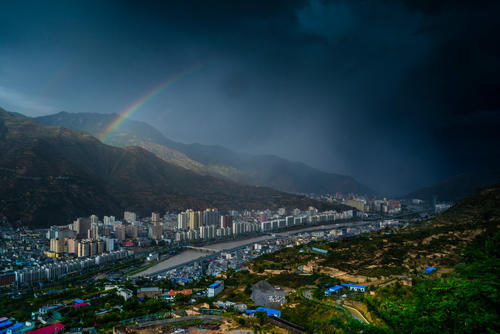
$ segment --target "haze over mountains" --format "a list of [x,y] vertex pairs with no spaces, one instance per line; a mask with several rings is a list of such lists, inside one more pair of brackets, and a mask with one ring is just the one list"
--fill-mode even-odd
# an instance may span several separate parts
[[198,209],[213,207],[221,209],[258,209],[284,207],[294,207],[305,208],[311,205],[323,209],[336,207],[300,196],[292,195],[264,187],[246,186],[227,180],[202,175],[162,160],[141,147],[115,147],[104,144],[90,134],[59,127],[41,125],[28,118],[18,116],[0,109],[0,214],[0,218],[5,217],[12,221],[18,220],[37,227],[70,223],[75,217],[94,213],[100,215],[108,214],[121,215],[124,210],[134,210],[142,214],[150,214],[152,210]]
[[[146,123],[132,120],[126,120],[104,141],[108,144],[121,147],[134,145],[144,148],[166,161],[205,175],[210,175],[227,179],[244,184],[265,186],[291,193],[354,193],[371,195],[375,192],[349,176],[324,172],[311,167],[303,163],[289,161],[273,155],[254,155],[238,153],[223,147],[198,144],[185,144],[174,141],[166,137],[152,126]],[[61,112],[56,114],[34,118],[37,122],[47,125],[55,125],[87,132],[96,136],[102,133],[104,129],[118,115],[114,114],[82,113],[75,113]]]

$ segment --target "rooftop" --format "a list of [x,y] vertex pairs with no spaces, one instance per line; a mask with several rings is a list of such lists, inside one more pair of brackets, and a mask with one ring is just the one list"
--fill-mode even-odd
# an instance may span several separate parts
[[248,314],[251,314],[257,312],[264,312],[269,316],[273,315],[277,317],[280,317],[281,315],[281,311],[274,309],[262,307],[258,307],[257,309],[253,310],[246,310],[247,315]]
[[83,302],[75,304],[72,306],[75,308],[84,307],[82,306],[87,306],[90,304]]
[[144,287],[146,288],[141,288],[137,290],[138,293],[143,292],[158,292],[160,289],[157,287]]
[[25,334],[52,334],[63,329],[65,326],[66,325],[59,323],[58,323],[44,327],[31,331],[30,331]]
[[366,289],[366,286],[354,284],[344,283],[342,283],[342,286],[351,287],[361,288]]
[[425,269],[425,273],[431,273],[437,269],[433,267],[426,267]]
[[0,331],[0,334],[4,333],[10,330],[10,331],[14,331],[20,328],[24,327],[24,323],[22,322],[18,323],[17,323]]

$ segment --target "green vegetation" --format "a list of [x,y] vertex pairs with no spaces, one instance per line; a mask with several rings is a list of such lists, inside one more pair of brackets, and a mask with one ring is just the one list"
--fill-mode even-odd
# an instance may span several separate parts
[[304,327],[308,333],[357,333],[361,332],[366,333],[383,333],[383,330],[373,326],[364,324],[356,320],[346,311],[339,307],[332,306],[327,304],[308,300],[301,296],[299,292],[289,297],[289,301],[282,310],[282,318],[289,321]]
[[367,296],[366,300],[371,310],[384,320],[389,325],[391,330],[412,333],[492,333],[500,331],[500,318],[498,314],[500,307],[500,263],[499,256],[500,232],[493,228],[480,235],[465,251],[460,264],[456,266],[456,271],[448,276],[435,279],[423,279],[413,287],[408,287],[397,284],[388,286],[380,289],[375,296]]
[[[330,333],[494,333],[500,332],[500,319],[498,313],[500,306],[500,262],[499,258],[500,188],[496,187],[472,195],[432,221],[400,230],[383,231],[346,239],[337,243],[317,242],[301,247],[305,250],[300,254],[298,247],[285,249],[256,259],[249,264],[250,268],[261,274],[256,277],[283,287],[298,288],[309,285],[317,287],[311,291],[313,300],[304,298],[301,291],[288,296],[288,301],[282,310],[282,317],[306,328],[307,332]],[[313,261],[319,265],[340,269],[354,275],[362,275],[370,277],[392,277],[404,274],[412,278],[414,286],[405,286],[398,283],[376,289],[375,295],[365,294],[348,294],[348,300],[364,306],[377,327],[361,323],[321,294],[323,284],[328,283],[327,276],[316,273],[307,276],[296,274],[296,266]],[[308,251],[313,246],[328,250],[328,255],[322,258]],[[423,274],[423,268],[428,265],[435,266],[439,271],[430,275]],[[277,275],[265,270],[285,270]]]
[[[399,230],[377,232],[337,242],[314,242],[300,247],[288,248],[256,258],[248,264],[251,271],[227,271],[225,281],[226,290],[215,299],[243,303],[252,308],[257,306],[250,298],[253,285],[262,280],[290,291],[286,303],[282,308],[282,318],[305,328],[308,333],[487,333],[500,332],[500,319],[498,313],[500,306],[500,248],[500,188],[495,188],[477,194],[459,203],[453,208],[433,221]],[[141,301],[134,297],[126,301],[112,290],[103,289],[108,280],[95,280],[104,273],[125,271],[142,263],[142,259],[128,259],[121,262],[25,291],[22,299],[0,298],[1,314],[21,321],[28,320],[32,312],[44,305],[58,303],[68,306],[61,311],[63,323],[70,327],[97,327],[100,332],[109,332],[116,323],[130,324],[140,320],[164,319],[169,316],[174,304],[176,311],[183,312],[190,307],[191,296],[177,295],[172,304],[153,298]],[[333,297],[324,297],[326,286],[342,283],[337,278],[315,271],[309,274],[300,273],[297,269],[300,264],[311,264],[339,268],[353,275],[397,277],[389,281],[384,281],[385,286],[370,286],[367,293],[349,292],[345,289]],[[254,318],[243,317],[234,310],[228,310],[224,315],[243,327],[250,327],[256,332],[270,332],[274,329],[259,312]],[[215,277],[205,277],[184,287],[199,291],[214,281]],[[134,282],[128,281],[121,285],[133,291],[138,287],[151,286],[151,281],[141,278]],[[347,306],[355,307],[369,320],[369,326],[355,319]],[[410,277],[414,286],[401,285],[397,278],[402,272]],[[75,298],[86,299],[90,305],[76,309],[71,307]],[[177,288],[171,281],[161,281],[153,284],[162,289]],[[215,298],[197,298],[197,305],[207,303],[212,309]],[[328,250],[326,257],[310,251],[313,246]],[[437,267],[438,271],[428,275],[422,272],[425,265]],[[344,293],[348,296],[343,302],[336,303]]]

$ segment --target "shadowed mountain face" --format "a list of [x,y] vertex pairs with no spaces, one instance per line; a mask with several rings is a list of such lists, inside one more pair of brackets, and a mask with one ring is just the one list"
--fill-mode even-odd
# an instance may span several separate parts
[[212,207],[223,209],[258,209],[284,207],[304,207],[313,206],[323,209],[334,207],[304,197],[291,195],[263,187],[243,186],[233,182],[202,175],[163,161],[153,154],[139,147],[118,148],[104,144],[89,134],[54,126],[43,126],[29,119],[18,117],[0,109],[0,202],[0,217],[6,217],[10,220],[20,220],[27,224],[38,227],[69,223],[76,217],[94,213],[99,215],[110,214],[120,216],[124,210],[133,210],[144,215],[156,210],[201,209]]
[[[373,190],[359,183],[350,176],[322,172],[303,163],[289,161],[276,156],[241,154],[220,146],[213,146],[198,144],[185,144],[172,141],[161,134],[158,130],[144,122],[127,120],[104,141],[108,144],[121,147],[133,145],[142,147],[155,154],[162,159],[202,174],[220,177],[244,184],[265,186],[292,193],[331,193],[340,192],[344,193],[373,194]],[[77,130],[84,131],[97,136],[116,116],[111,114],[79,113],[72,113],[63,112],[56,114],[34,118],[37,122],[47,125],[55,125]]]
[[470,194],[479,188],[482,188],[498,184],[500,184],[500,170],[481,173],[466,173],[455,176],[440,182],[434,185],[420,189],[411,193],[406,196],[408,198],[417,198],[431,201],[433,196],[437,196],[437,201],[450,201],[454,202]]

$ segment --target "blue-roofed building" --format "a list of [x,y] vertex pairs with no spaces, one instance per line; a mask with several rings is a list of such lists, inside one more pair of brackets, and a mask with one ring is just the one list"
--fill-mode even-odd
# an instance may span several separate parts
[[10,327],[13,323],[12,321],[8,320],[1,322],[0,325],[0,330],[6,329],[6,328]]
[[343,286],[338,285],[334,285],[336,286],[331,287],[325,291],[325,296],[329,296],[333,293],[335,293],[339,291],[339,290],[343,288]]
[[425,273],[428,274],[429,274],[435,271],[437,269],[433,267],[426,267],[425,269]]
[[0,334],[6,333],[7,334],[11,334],[21,332],[24,327],[24,323],[20,322],[22,323],[17,323],[7,328],[0,331]]
[[265,312],[267,316],[273,316],[280,317],[281,315],[281,311],[269,308],[261,307],[256,308],[258,309],[252,310],[245,310],[246,314],[253,314],[256,312]]
[[85,301],[82,299],[77,299],[79,298],[73,300],[75,301],[73,302],[78,303],[82,303]]
[[207,292],[207,296],[210,297],[214,297],[224,290],[224,282],[222,281],[217,281],[209,286]]
[[342,283],[342,287],[343,286],[350,289],[348,290],[354,291],[365,292],[366,290],[366,286],[354,284],[344,283]]

